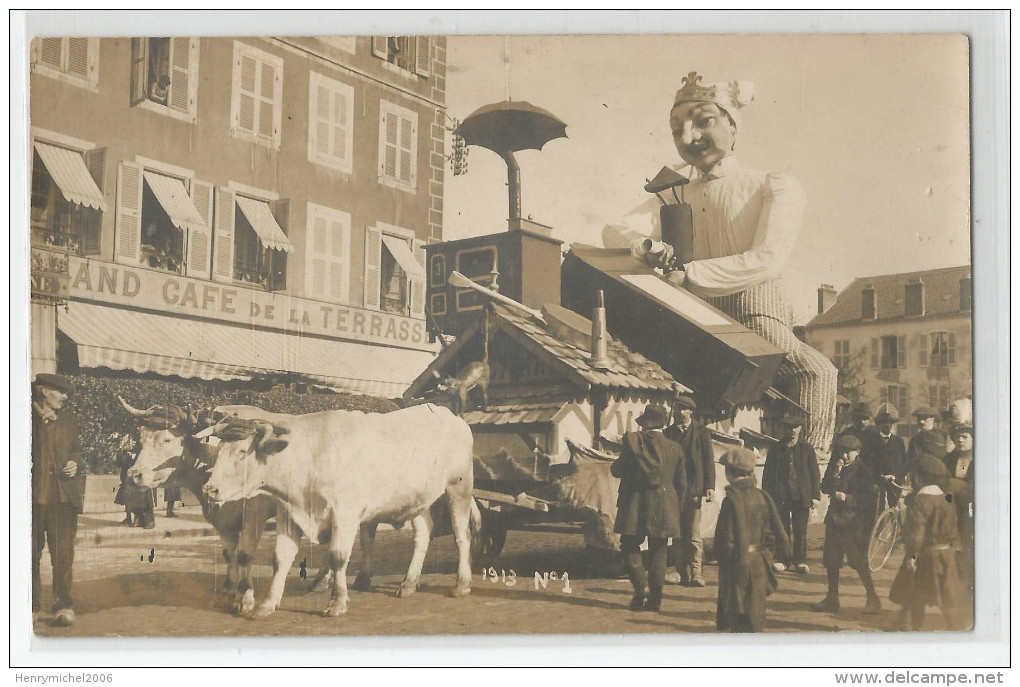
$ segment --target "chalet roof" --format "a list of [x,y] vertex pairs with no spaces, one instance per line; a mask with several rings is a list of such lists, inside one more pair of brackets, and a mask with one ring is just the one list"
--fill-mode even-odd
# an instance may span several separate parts
[[[492,325],[518,343],[526,350],[563,376],[572,385],[585,393],[592,387],[603,387],[611,394],[645,396],[649,394],[659,395],[677,388],[681,391],[690,392],[688,388],[678,382],[658,364],[631,350],[620,341],[610,340],[607,345],[608,369],[601,369],[590,366],[591,353],[563,340],[551,333],[543,322],[514,308],[496,303],[486,306],[493,315]],[[420,394],[435,381],[433,371],[441,370],[452,360],[467,341],[481,333],[481,328],[474,328],[464,333],[457,342],[443,351],[436,359],[411,385],[404,398],[410,398]]]
[[904,273],[858,278],[840,292],[834,305],[827,311],[814,317],[808,324],[807,328],[862,322],[862,290],[870,285],[874,288],[877,304],[877,314],[876,321],[900,319],[905,317],[905,284],[920,279],[925,285],[925,318],[955,314],[960,314],[960,280],[971,276],[971,266],[962,266]]

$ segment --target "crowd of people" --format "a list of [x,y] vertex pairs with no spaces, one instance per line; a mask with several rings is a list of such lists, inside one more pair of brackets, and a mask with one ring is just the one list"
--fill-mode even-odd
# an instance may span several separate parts
[[[905,555],[890,591],[890,600],[900,606],[897,629],[922,630],[927,606],[939,607],[952,631],[971,627],[974,583],[973,426],[963,422],[952,426],[953,451],[949,451],[946,435],[935,426],[936,411],[925,406],[914,412],[919,428],[908,444],[891,432],[895,410],[885,405],[872,422],[866,404],[857,404],[852,423],[837,438],[823,478],[814,449],[800,437],[804,423],[793,414],[782,417],[783,436],[766,452],[760,488],[755,474],[758,455],[744,447],[732,448],[720,457],[728,484],[716,527],[713,554],[719,565],[717,628],[726,632],[757,632],[765,628],[766,599],[777,587],[777,572],[809,573],[807,529],[810,512],[820,506],[823,493],[829,496],[822,561],[826,570],[827,594],[810,608],[817,612],[838,613],[840,573],[844,564],[856,572],[867,594],[863,613],[878,614],[883,607],[870,572],[869,547],[877,516],[887,507],[898,508]],[[666,582],[703,587],[701,541],[696,520],[684,515],[714,494],[712,446],[695,438],[707,430],[690,416],[696,405],[692,397],[682,394],[675,403],[672,425],[666,407],[650,404],[636,421],[641,430],[625,434],[620,458],[613,464],[612,473],[621,479],[616,527],[633,591],[630,609],[660,611]],[[675,579],[666,578],[667,544],[670,537],[683,553]],[[647,566],[639,548],[647,540]]]

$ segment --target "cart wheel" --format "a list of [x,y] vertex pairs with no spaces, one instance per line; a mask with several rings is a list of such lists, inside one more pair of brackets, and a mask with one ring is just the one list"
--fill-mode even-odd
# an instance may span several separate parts
[[482,524],[480,532],[473,537],[471,550],[473,560],[477,563],[487,563],[499,556],[504,547],[508,532],[508,524],[502,515],[482,508]]
[[871,572],[877,572],[883,568],[888,560],[899,535],[899,524],[896,511],[892,509],[886,509],[879,516],[872,530],[868,550],[868,562]]

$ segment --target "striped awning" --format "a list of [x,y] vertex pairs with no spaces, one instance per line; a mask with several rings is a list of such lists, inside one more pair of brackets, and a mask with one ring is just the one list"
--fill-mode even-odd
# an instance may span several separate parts
[[277,222],[270,209],[268,203],[244,197],[236,196],[236,203],[265,247],[288,252],[294,248],[292,244]]
[[69,202],[103,211],[106,209],[105,199],[89,171],[81,154],[73,151],[38,142],[35,142],[34,147],[54,182],[60,189],[63,196]]
[[159,202],[167,213],[172,223],[183,231],[192,229],[201,230],[208,230],[207,225],[195,207],[182,182],[178,179],[151,172],[145,170],[144,179]]
[[108,306],[70,301],[67,310],[58,312],[58,328],[76,344],[81,368],[106,368],[206,380],[247,380],[269,373],[296,373],[319,385],[339,391],[397,398],[433,359],[433,353],[274,332],[249,327],[205,322]]
[[424,279],[425,275],[424,269],[415,258],[408,245],[404,240],[395,237],[383,235],[382,241],[398,264],[409,277]]

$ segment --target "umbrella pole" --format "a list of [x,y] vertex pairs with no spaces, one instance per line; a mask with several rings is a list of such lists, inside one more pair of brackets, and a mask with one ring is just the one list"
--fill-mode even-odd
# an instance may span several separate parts
[[501,156],[507,165],[508,171],[509,216],[510,220],[519,219],[521,216],[521,200],[520,169],[512,151],[507,150]]

